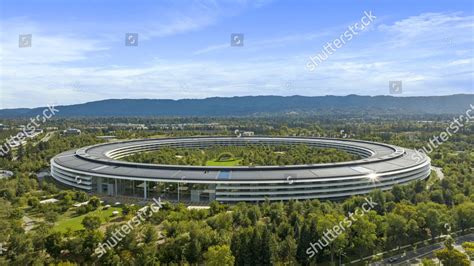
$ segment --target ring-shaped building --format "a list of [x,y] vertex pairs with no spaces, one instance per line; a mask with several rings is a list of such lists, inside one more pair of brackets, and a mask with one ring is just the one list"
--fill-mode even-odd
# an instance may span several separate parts
[[[430,174],[430,158],[413,150],[391,145],[373,142],[347,139],[287,137],[189,137],[183,138],[144,139],[94,145],[64,152],[51,159],[51,174],[55,180],[68,187],[79,189],[95,194],[120,197],[127,196],[144,198],[159,197],[170,200],[189,202],[206,202],[214,200],[222,202],[257,202],[266,200],[275,201],[314,199],[337,199],[355,195],[364,195],[375,189],[388,190],[395,185],[427,178]],[[357,155],[359,159],[352,161],[318,164],[269,166],[192,166],[151,164],[127,162],[119,159],[136,153],[158,151],[163,147],[186,148],[206,148],[214,146],[279,145],[292,146],[302,144],[310,147],[333,148]]]

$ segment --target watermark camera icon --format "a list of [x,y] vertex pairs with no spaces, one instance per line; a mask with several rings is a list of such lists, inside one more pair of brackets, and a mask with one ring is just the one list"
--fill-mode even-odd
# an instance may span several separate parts
[[19,37],[19,48],[24,48],[31,47],[32,45],[32,34],[20,34]]
[[451,231],[451,227],[449,223],[445,223],[444,226],[444,227],[447,231],[449,234]]
[[348,138],[348,136],[346,132],[345,134],[345,130],[340,130],[340,135],[341,133],[342,138]]
[[184,92],[188,92],[190,91],[190,87],[188,83],[183,81],[181,82],[179,82],[179,86],[180,90],[182,90]]
[[287,174],[285,175],[286,177],[286,182],[291,185],[292,184],[295,182],[296,178],[296,176],[292,174]]
[[125,46],[138,46],[138,33],[126,33],[125,36]]
[[231,46],[240,47],[244,46],[244,34],[242,33],[232,33],[231,36]]
[[452,37],[447,37],[443,40],[445,40],[445,45],[449,47],[450,47],[454,46],[453,39]]
[[402,81],[389,81],[389,90],[390,94],[402,94]]
[[83,87],[81,83],[78,81],[74,81],[74,82],[70,84],[72,85],[70,85],[73,90],[76,91],[83,91]]

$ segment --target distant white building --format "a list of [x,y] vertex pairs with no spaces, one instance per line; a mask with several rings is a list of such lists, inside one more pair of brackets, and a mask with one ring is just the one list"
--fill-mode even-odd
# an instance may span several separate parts
[[14,173],[10,171],[6,170],[0,170],[0,179],[4,178],[8,178],[14,176]]
[[64,136],[65,135],[79,135],[81,134],[81,130],[73,128],[69,128],[63,131]]
[[145,124],[141,124],[125,123],[114,123],[110,125],[110,126],[114,128],[125,129],[145,130],[148,130],[148,127],[145,126]]

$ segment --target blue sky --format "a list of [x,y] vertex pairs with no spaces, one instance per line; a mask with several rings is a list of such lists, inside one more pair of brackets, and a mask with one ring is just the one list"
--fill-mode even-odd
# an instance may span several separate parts
[[[305,95],[309,96],[358,94],[363,95],[388,95],[390,80],[402,80],[402,93],[395,96],[419,96],[473,93],[474,1],[468,1],[204,1],[76,1],[46,0],[40,1],[0,0],[0,61],[0,108],[34,107],[49,104],[64,105],[113,98],[165,98],[169,99],[243,96],[248,95]],[[322,52],[324,46],[338,38],[364,16],[364,11],[371,12],[376,18],[349,41],[334,51],[312,71],[307,68],[308,58]],[[243,47],[231,47],[230,40],[231,33],[244,33]],[[32,34],[32,47],[18,48],[19,34]],[[125,46],[125,33],[138,33],[139,38],[137,47]]]

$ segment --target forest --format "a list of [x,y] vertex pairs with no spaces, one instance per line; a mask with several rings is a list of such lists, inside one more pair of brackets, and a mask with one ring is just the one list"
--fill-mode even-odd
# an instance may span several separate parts
[[348,161],[357,159],[359,157],[340,150],[325,148],[316,148],[301,144],[299,145],[280,145],[276,146],[264,145],[228,146],[215,146],[204,149],[192,149],[164,147],[158,151],[135,154],[121,159],[131,162],[162,164],[187,165],[198,165],[202,166],[209,165],[253,166],[288,165],[296,165],[322,163],[328,163]]

